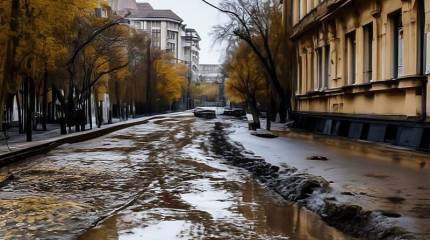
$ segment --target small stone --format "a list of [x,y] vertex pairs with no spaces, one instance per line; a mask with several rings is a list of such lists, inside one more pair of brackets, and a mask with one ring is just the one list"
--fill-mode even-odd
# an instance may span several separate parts
[[406,199],[401,197],[396,196],[393,196],[385,198],[392,203],[397,204],[403,203]]
[[308,157],[307,160],[318,161],[326,161],[330,160],[326,157],[322,156],[310,156],[312,157]]
[[375,212],[379,212],[381,215],[391,218],[400,218],[401,216],[401,214],[389,211],[383,210],[379,210]]

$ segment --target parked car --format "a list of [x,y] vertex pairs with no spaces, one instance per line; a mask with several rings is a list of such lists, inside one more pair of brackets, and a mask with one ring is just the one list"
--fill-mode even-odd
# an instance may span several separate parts
[[240,108],[234,108],[232,109],[225,109],[224,111],[224,115],[229,116],[237,117],[241,118],[239,117],[244,117],[246,115],[246,111],[244,109]]
[[195,108],[193,112],[195,117],[203,118],[208,119],[212,119],[216,118],[216,112],[215,110],[200,108]]

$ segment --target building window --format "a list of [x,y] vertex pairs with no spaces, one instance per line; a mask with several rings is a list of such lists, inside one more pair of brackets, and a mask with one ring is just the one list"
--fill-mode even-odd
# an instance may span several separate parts
[[430,74],[430,33],[426,32],[428,33],[425,33],[425,67],[425,74]]
[[372,66],[373,62],[372,60],[373,52],[373,23],[371,23],[364,26],[364,77],[364,81],[369,83],[372,79],[372,74],[373,70]]
[[133,21],[133,27],[136,29],[143,29],[143,22],[141,21]]
[[323,88],[326,89],[328,88],[328,84],[331,77],[330,59],[330,45],[326,45],[324,48],[324,75]]
[[160,49],[161,47],[161,30],[159,29],[152,29],[151,34],[151,43],[154,48],[156,48]]
[[346,37],[347,41],[347,42],[348,68],[347,66],[348,80],[349,84],[355,84],[356,82],[356,35],[355,31],[348,33]]
[[323,54],[323,48],[318,48],[316,52],[317,58],[317,86],[315,86],[319,89],[322,89],[323,87],[324,77]]
[[299,0],[299,19],[302,19],[303,18],[305,14],[304,15],[305,7],[304,5],[306,0]]
[[418,50],[417,48],[418,54],[418,64],[419,62],[418,70],[418,74],[423,74],[428,73],[430,69],[426,67],[428,64],[428,60],[430,60],[427,56],[428,48],[428,34],[425,33],[425,19],[424,2],[419,0],[417,9],[418,13]]
[[177,36],[177,33],[174,31],[170,31],[168,30],[167,32],[168,40],[176,40]]
[[303,77],[302,78],[303,71],[302,73],[303,69],[302,58],[303,57],[299,56],[298,63],[298,68],[297,72],[298,74],[297,89],[299,94],[302,93],[302,83]]
[[172,43],[167,43],[167,51],[171,53],[176,53],[176,44]]
[[328,84],[330,77],[330,45],[326,45],[326,46],[318,48],[317,51],[317,71],[318,77],[317,75],[318,83],[318,88],[321,89],[326,89],[328,88]]
[[401,13],[397,13],[392,16],[393,30],[393,51],[394,55],[393,62],[393,77],[396,78],[403,76],[404,72],[404,37],[402,21],[402,17]]
[[178,28],[178,24],[177,23],[169,22],[168,21],[167,25],[169,29],[177,30]]

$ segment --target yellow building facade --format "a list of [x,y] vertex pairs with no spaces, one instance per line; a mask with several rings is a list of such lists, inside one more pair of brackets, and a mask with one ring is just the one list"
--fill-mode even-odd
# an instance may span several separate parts
[[[296,70],[295,115],[301,120],[302,128],[311,128],[316,126],[317,130],[324,133],[378,141],[392,142],[401,145],[428,148],[427,134],[430,134],[428,127],[430,112],[430,86],[427,82],[430,69],[430,0],[288,0],[284,12],[291,23],[289,32],[296,49]],[[412,135],[421,139],[412,143]]]

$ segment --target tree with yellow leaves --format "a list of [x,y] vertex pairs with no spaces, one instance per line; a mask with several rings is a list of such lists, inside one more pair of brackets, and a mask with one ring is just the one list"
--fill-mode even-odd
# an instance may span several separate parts
[[[75,78],[83,72],[77,67],[82,52],[97,40],[100,40],[99,36],[120,23],[120,19],[103,19],[95,17],[95,9],[99,1],[93,0],[51,1],[47,0],[13,0],[0,2],[0,46],[0,54],[1,58],[0,65],[0,106],[4,105],[9,96],[15,95],[18,102],[18,106],[22,106],[25,119],[27,119],[25,126],[29,141],[31,138],[31,125],[35,104],[39,99],[39,95],[43,97],[42,104],[43,112],[46,113],[46,105],[49,74],[55,75],[57,80],[50,84],[53,91],[60,101],[67,118],[71,119],[82,95],[83,88],[79,89],[76,85],[79,81]],[[119,54],[115,54],[114,61],[109,61],[109,66],[113,66],[107,71],[98,71],[93,80],[87,87],[91,88],[101,77],[120,68],[116,63],[121,61],[121,68],[125,65],[123,58],[116,58]],[[67,71],[69,76],[69,83],[64,81]],[[22,95],[18,90],[23,84]],[[0,119],[3,119],[3,111],[0,111]],[[79,95],[76,100],[70,97]],[[66,93],[69,97],[61,96]],[[100,67],[105,67],[106,63]]]
[[[202,100],[211,101],[217,101],[217,99],[220,93],[220,85],[216,83],[193,83],[191,89],[191,95],[195,102],[198,101],[204,101]],[[197,104],[193,104],[195,105],[199,105],[198,102]]]
[[186,66],[182,64],[177,64],[169,54],[162,54],[159,58],[154,61],[155,81],[155,95],[157,103],[163,106],[168,106],[169,109],[171,109],[172,104],[180,100],[182,95],[182,92],[186,86],[187,81],[185,77],[188,70]]
[[[34,117],[36,113],[42,120],[42,128],[46,129],[48,106],[51,110],[49,115],[50,120],[60,122],[62,134],[67,133],[67,124],[70,132],[75,125],[75,131],[85,130],[86,124],[92,122],[92,106],[98,107],[103,100],[101,96],[110,95],[116,100],[109,102],[126,111],[126,118],[139,105],[151,105],[155,102],[159,110],[170,109],[173,103],[179,100],[185,83],[186,67],[176,63],[169,54],[152,48],[145,33],[139,33],[122,24],[124,18],[117,15],[110,15],[106,17],[99,17],[95,9],[101,7],[109,11],[105,0],[61,0],[57,1],[45,0],[12,0],[0,2],[0,107],[6,106],[8,111],[12,111],[16,100],[20,128],[31,141],[32,129],[38,126]],[[98,123],[104,122],[99,111],[95,110]],[[1,123],[5,119],[1,110],[0,112]],[[108,116],[113,116],[111,111]]]
[[264,71],[261,67],[257,58],[245,43],[240,43],[232,55],[227,64],[227,70],[229,78],[227,80],[225,84],[225,93],[232,103],[244,103],[252,114],[257,127],[260,126],[259,116],[260,118],[259,105],[265,105],[268,97],[268,88]]

